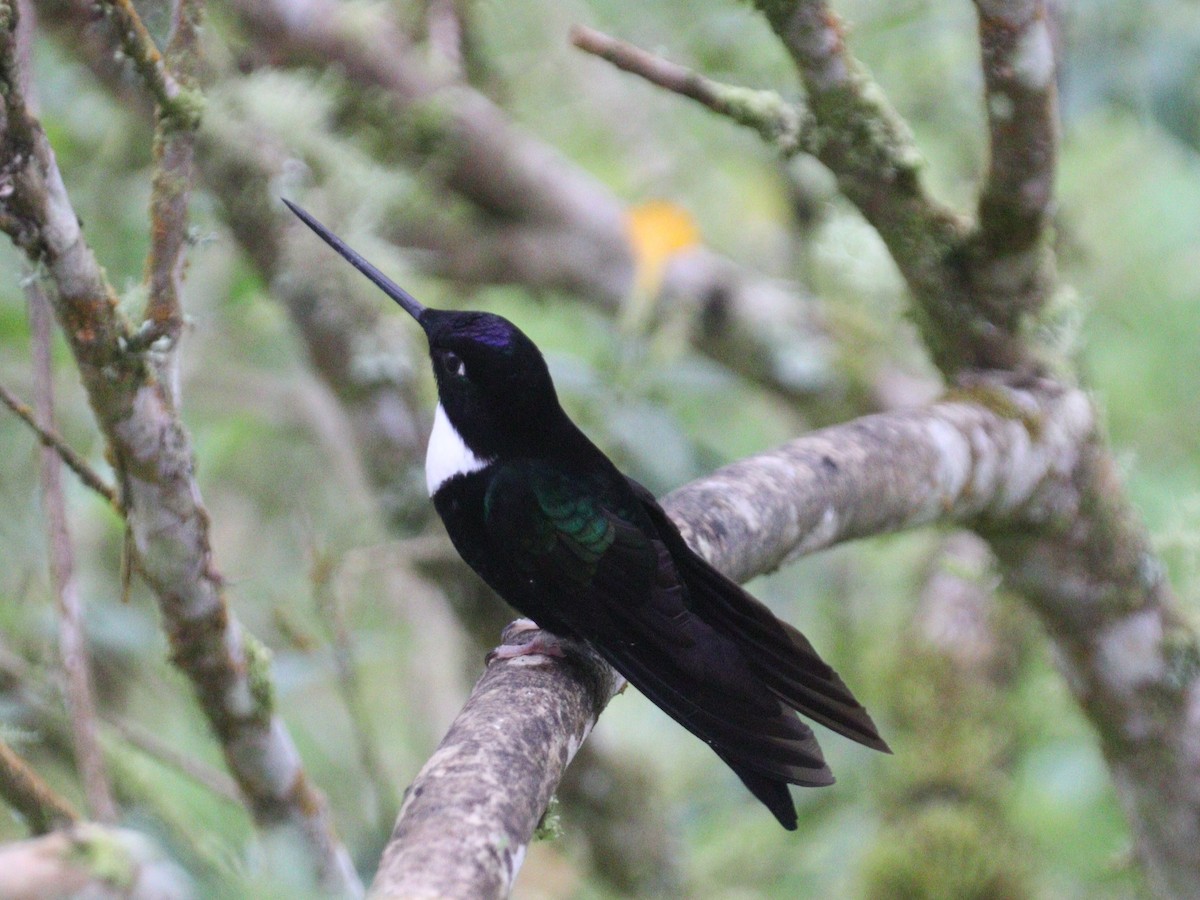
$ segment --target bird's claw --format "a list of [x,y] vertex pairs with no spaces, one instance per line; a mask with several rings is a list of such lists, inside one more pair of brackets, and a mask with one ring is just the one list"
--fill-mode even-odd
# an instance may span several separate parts
[[[485,664],[489,665],[495,661],[511,659],[523,656],[538,655],[565,657],[565,652],[558,637],[549,632],[539,631],[536,623],[528,619],[519,619],[507,626],[502,635],[504,642],[489,652],[485,659]],[[516,644],[513,639],[520,635],[532,631],[537,632],[529,640]]]

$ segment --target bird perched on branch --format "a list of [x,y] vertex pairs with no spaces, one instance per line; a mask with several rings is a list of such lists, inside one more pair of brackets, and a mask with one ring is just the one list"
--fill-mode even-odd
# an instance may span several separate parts
[[[889,752],[866,710],[804,636],[693,552],[657,501],[644,487],[621,473],[563,412],[541,351],[514,324],[495,314],[426,308],[297,205],[283,201],[311,229],[412,316],[426,333],[439,397],[426,460],[427,489],[453,543],[466,562],[508,603],[551,634],[583,639],[646,696],[715,751],[788,830],[797,828],[797,816],[787,785],[821,786],[834,782],[814,734],[795,712],[869,747]],[[551,638],[527,648],[501,647],[501,655],[554,651]]]

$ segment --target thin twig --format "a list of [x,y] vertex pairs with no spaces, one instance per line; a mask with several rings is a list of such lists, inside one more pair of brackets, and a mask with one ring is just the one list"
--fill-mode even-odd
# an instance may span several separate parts
[[[62,486],[59,454],[49,447],[43,447],[40,453],[40,473],[49,562],[57,602],[59,649],[65,676],[67,705],[76,760],[92,816],[100,822],[111,823],[117,821],[117,812],[98,739],[95,706],[83,620],[83,605],[74,571],[73,553]],[[32,364],[36,411],[40,420],[48,426],[52,421],[54,405],[51,353],[52,325],[49,305],[36,279],[26,278],[25,285],[32,336]]]
[[392,816],[400,804],[399,797],[385,771],[359,678],[355,650],[344,612],[333,583],[337,568],[336,559],[314,547],[310,576],[313,588],[313,600],[318,618],[324,626],[331,645],[338,689],[349,719],[361,766],[371,785],[374,795],[376,822],[385,835]]
[[[170,386],[174,401],[178,404],[176,354],[172,351],[184,323],[180,295],[186,259],[184,252],[187,241],[188,206],[195,178],[195,130],[199,123],[198,113],[181,122],[160,99],[157,114],[155,142],[156,163],[150,204],[151,245],[146,267],[149,285],[145,323],[133,340],[135,349],[166,338],[166,346],[158,349],[160,375]],[[203,14],[203,0],[179,0],[176,7],[171,37],[167,47],[166,63],[181,83],[192,90],[199,73],[200,53],[198,33]]]
[[577,48],[606,60],[621,69],[641,77],[653,84],[693,100],[714,111],[758,132],[768,144],[775,146],[784,156],[813,151],[816,145],[812,138],[811,119],[808,113],[787,102],[776,92],[724,84],[589,27],[577,25],[570,31],[570,39]]
[[125,55],[130,58],[149,91],[153,95],[158,106],[163,109],[172,109],[183,89],[168,67],[162,55],[133,5],[132,0],[102,0],[103,8],[111,17]]
[[105,499],[115,511],[123,515],[119,499],[114,488],[107,484],[97,472],[52,429],[44,428],[37,420],[29,406],[23,402],[9,389],[0,382],[0,401],[29,426],[42,444],[56,452],[64,464],[76,474],[83,484]]
[[45,782],[40,777],[4,740],[0,737],[0,796],[17,812],[22,816],[34,834],[45,834],[57,828],[79,821],[80,817],[77,811]]

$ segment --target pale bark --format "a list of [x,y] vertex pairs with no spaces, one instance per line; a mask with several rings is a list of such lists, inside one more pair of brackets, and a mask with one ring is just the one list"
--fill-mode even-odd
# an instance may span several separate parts
[[53,288],[52,302],[121,480],[123,502],[141,574],[158,599],[176,665],[189,677],[249,807],[259,825],[296,831],[308,846],[323,884],[351,894],[362,890],[347,853],[335,831],[324,799],[308,780],[288,731],[273,709],[267,657],[228,610],[209,541],[209,521],[194,476],[192,447],[170,389],[152,376],[153,360],[130,349],[133,334],[116,309],[116,298],[83,235],[46,135],[27,107],[21,90],[12,30],[17,20],[15,6],[0,1],[0,78],[4,83],[0,159],[4,176],[0,225],[35,264],[43,265]]

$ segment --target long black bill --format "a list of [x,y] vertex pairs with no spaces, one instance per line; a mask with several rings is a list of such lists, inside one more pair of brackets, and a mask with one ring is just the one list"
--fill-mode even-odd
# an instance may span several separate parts
[[415,319],[420,322],[426,307],[345,243],[304,209],[285,198],[281,198],[284,204],[305,224],[352,265],[362,273]]

